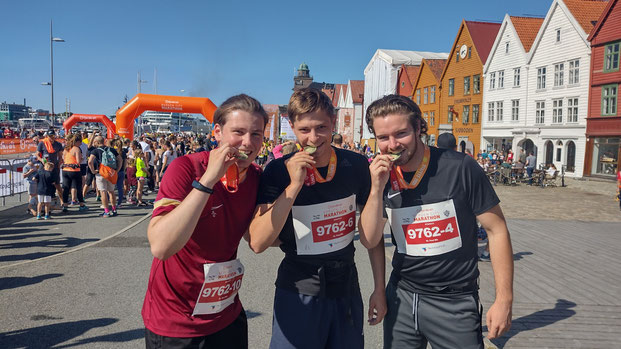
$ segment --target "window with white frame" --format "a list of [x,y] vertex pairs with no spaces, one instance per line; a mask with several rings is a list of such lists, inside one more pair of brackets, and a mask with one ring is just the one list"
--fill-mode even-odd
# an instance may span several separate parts
[[606,45],[605,50],[604,68],[604,72],[611,72],[618,71],[619,69],[620,46],[620,42],[613,43]]
[[464,76],[464,95],[469,95],[470,93],[470,76],[466,76],[465,78]]
[[520,85],[520,68],[514,68],[514,79],[513,86],[515,87],[519,87]]
[[560,42],[561,40],[561,29],[557,29],[556,32],[556,42]]
[[494,116],[495,108],[494,110],[495,103],[493,102],[488,102],[488,120],[489,122],[493,122],[494,120]]
[[474,75],[473,78],[473,93],[476,94],[480,93],[480,75]]
[[490,89],[495,89],[496,83],[496,72],[491,72],[490,74],[489,85]]
[[429,115],[430,116],[429,120],[429,124],[432,126],[436,125],[435,124],[435,111],[431,111]]
[[451,123],[453,122],[453,111],[454,113],[453,105],[449,105],[448,108],[448,122]]
[[449,96],[453,96],[454,94],[454,79],[449,79],[448,94]]
[[480,106],[477,104],[473,105],[472,106],[472,123],[475,124],[479,123],[479,110]]
[[537,101],[536,104],[536,118],[535,123],[538,124],[544,124],[545,122],[545,101]]
[[462,120],[463,124],[467,124],[469,122],[470,116],[470,106],[468,105],[464,105],[463,108],[462,116]]
[[545,89],[546,87],[546,67],[541,67],[537,69],[537,89]]
[[420,89],[416,89],[415,97],[416,101],[416,104],[419,105],[420,105],[421,100],[420,93]]
[[555,99],[551,102],[553,102],[552,111],[552,123],[562,123],[563,121],[563,99]]
[[430,87],[430,99],[429,103],[435,103],[435,95],[436,87],[435,85]]
[[568,98],[567,103],[567,122],[574,123],[578,122],[578,98],[576,97],[574,98]]
[[557,63],[559,64],[555,64],[554,81],[554,85],[555,87],[562,86],[564,81],[564,63]]
[[498,88],[504,88],[504,70],[500,70],[502,71],[498,71]]
[[519,116],[520,100],[512,100],[512,105],[511,120],[513,121],[517,121],[519,120]]
[[428,113],[426,112],[424,112],[423,114],[423,118],[428,124],[429,120],[428,117]]
[[499,121],[503,121],[504,102],[502,101],[497,101],[496,104],[496,120]]
[[602,108],[601,114],[607,116],[613,116],[617,114],[617,105],[618,85],[608,85],[602,86],[601,108]]
[[425,87],[423,90],[423,104],[428,104],[428,87]]
[[509,52],[509,42],[506,42],[505,45],[505,53],[508,54]]
[[578,84],[579,82],[579,60],[571,60],[573,61],[569,61],[569,79],[568,84],[571,85]]

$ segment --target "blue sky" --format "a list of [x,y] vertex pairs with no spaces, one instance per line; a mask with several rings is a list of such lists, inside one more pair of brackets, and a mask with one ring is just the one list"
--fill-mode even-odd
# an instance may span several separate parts
[[545,15],[552,1],[532,0],[430,1],[306,1],[166,1],[96,1],[73,0],[21,1],[3,1],[3,21],[0,31],[3,52],[0,56],[0,101],[22,103],[24,98],[32,108],[51,109],[50,88],[40,83],[50,80],[49,20],[54,20],[54,34],[67,42],[54,44],[55,111],[65,111],[65,98],[70,98],[72,113],[113,114],[122,103],[123,96],[133,97],[137,91],[137,72],[148,82],[142,85],[142,93],[154,93],[154,69],[157,68],[158,94],[208,97],[217,104],[234,94],[246,93],[267,104],[286,104],[291,93],[294,71],[303,61],[307,63],[316,81],[344,83],[351,79],[364,79],[364,69],[377,48],[445,52],[450,49],[462,19],[501,21],[506,13],[513,15]]

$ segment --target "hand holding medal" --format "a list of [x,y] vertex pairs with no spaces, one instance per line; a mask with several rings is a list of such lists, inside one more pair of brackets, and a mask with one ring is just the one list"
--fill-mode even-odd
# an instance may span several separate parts
[[235,162],[241,159],[248,159],[248,154],[235,148],[226,143],[209,152],[209,162],[206,171],[199,181],[204,185],[211,189],[220,179],[228,190],[233,192],[237,190],[239,179],[239,169]]

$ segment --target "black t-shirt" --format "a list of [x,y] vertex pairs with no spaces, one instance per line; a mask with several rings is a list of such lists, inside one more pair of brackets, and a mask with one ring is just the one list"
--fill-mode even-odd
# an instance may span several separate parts
[[[477,227],[476,216],[485,212],[497,205],[500,201],[485,174],[475,160],[465,154],[450,150],[430,147],[430,161],[429,166],[419,185],[414,189],[394,192],[388,182],[383,195],[386,218],[390,213],[395,222],[391,222],[392,240],[396,247],[392,262],[393,270],[390,281],[411,292],[430,293],[452,293],[461,286],[476,284],[479,273],[477,262]],[[408,207],[419,207],[400,218],[397,213]],[[409,182],[415,173],[404,173],[404,178]],[[400,246],[407,246],[407,251],[400,251]],[[447,224],[456,222],[458,227]],[[394,234],[401,234],[396,239]]]
[[37,194],[40,195],[53,196],[56,189],[54,184],[59,183],[59,179],[57,174],[58,173],[44,170],[40,170],[33,176],[37,181]]
[[[89,152],[89,158],[91,154],[95,156],[94,167],[97,171],[98,170],[102,160],[103,149],[110,149],[110,150],[116,158],[118,156],[118,152],[114,148],[104,147],[98,148],[93,147]],[[120,164],[118,162],[117,164],[117,168],[119,168]]]
[[[59,154],[63,151],[63,147],[61,143],[55,140],[52,144],[52,148],[53,148],[55,152],[53,153],[48,153],[47,149],[43,141],[39,142],[38,146],[37,147],[37,152],[41,153],[43,158],[44,158],[53,163],[56,165],[58,165],[59,159]],[[54,168],[58,168],[59,167],[57,166]]]
[[[276,286],[306,295],[334,297],[346,296],[352,290],[352,286],[358,287],[356,270],[354,264],[354,247],[352,241],[337,251],[318,254],[298,254],[294,226],[293,214],[289,211],[289,215],[279,236],[281,243],[280,249],[286,254],[280,266],[276,282]],[[323,183],[317,183],[312,186],[304,186],[296,198],[293,208],[327,203],[337,200],[350,198],[355,194],[355,203],[361,207],[366,203],[370,187],[370,177],[367,159],[356,153],[335,148],[337,159],[336,171],[334,177],[331,181]],[[262,175],[257,200],[258,204],[272,203],[276,200],[290,183],[290,178],[284,161],[294,154],[290,154],[269,163]],[[322,168],[318,168],[318,172],[325,178],[328,171],[328,166]],[[353,220],[349,226],[353,229],[357,226],[355,220],[355,207],[350,207],[354,211]]]

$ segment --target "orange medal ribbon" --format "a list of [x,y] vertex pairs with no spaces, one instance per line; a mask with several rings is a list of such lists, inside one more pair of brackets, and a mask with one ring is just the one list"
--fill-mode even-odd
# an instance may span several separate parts
[[235,193],[238,189],[240,175],[247,171],[247,168],[240,172],[238,167],[236,163],[233,163],[227,170],[224,176],[220,180],[224,186],[227,191],[231,193]]
[[420,183],[428,167],[430,159],[430,147],[425,146],[423,159],[420,165],[414,175],[412,179],[409,183],[404,179],[401,168],[398,166],[393,167],[390,174],[391,186],[394,191],[398,191],[406,189],[415,189]]
[[305,186],[313,186],[316,182],[323,183],[331,181],[334,177],[336,171],[337,159],[336,154],[333,148],[331,148],[331,155],[328,167],[328,172],[325,180],[314,166],[313,169],[307,169],[307,172],[305,180]]

